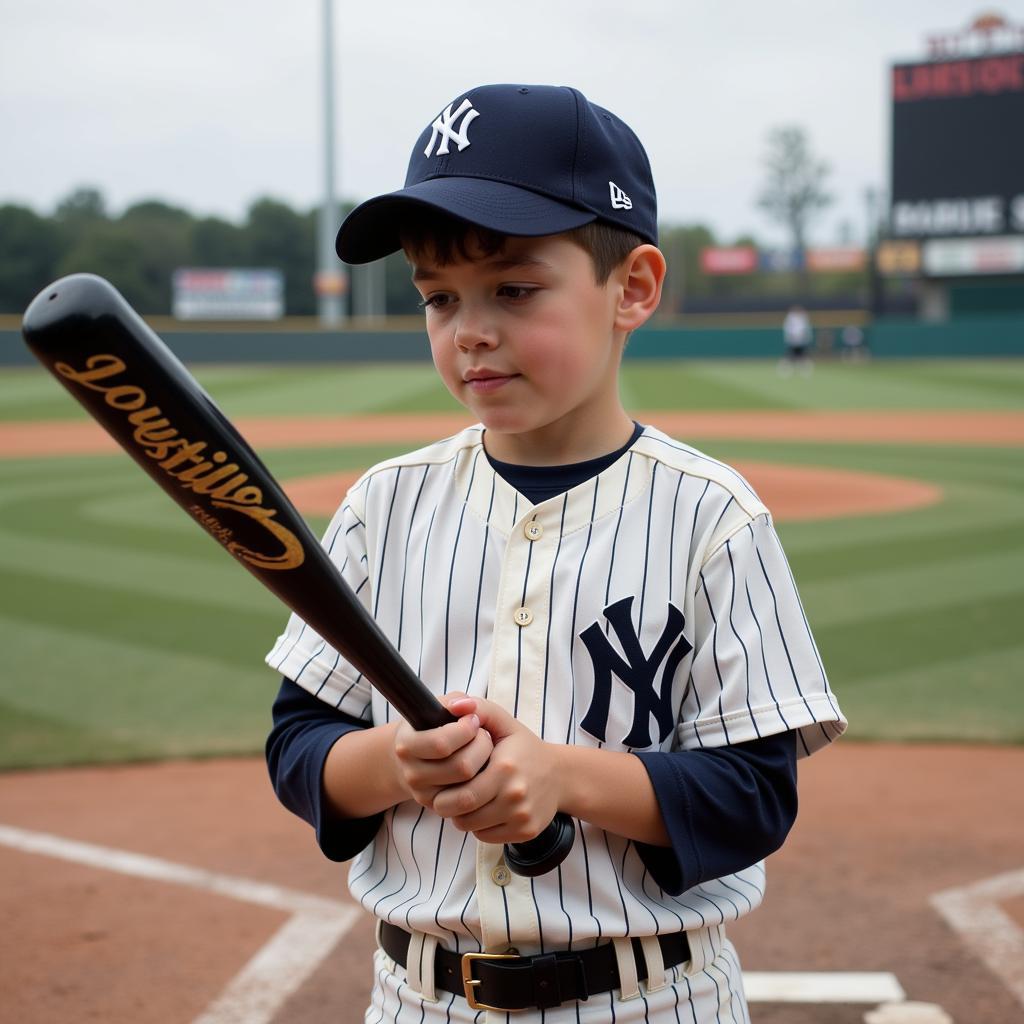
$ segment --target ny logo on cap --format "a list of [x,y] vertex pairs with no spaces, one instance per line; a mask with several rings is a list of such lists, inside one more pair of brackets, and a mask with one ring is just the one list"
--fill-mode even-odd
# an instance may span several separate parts
[[[479,114],[477,110],[473,109],[471,101],[466,97],[453,114],[451,103],[432,123],[432,134],[424,153],[425,157],[431,157],[436,140],[441,137],[441,142],[437,150],[437,155],[449,155],[449,141],[455,141],[460,152],[469,146],[468,127]],[[455,131],[454,124],[460,116],[463,117],[460,131]]]
[[629,196],[618,186],[614,182],[609,181],[609,186],[611,205],[613,209],[622,209],[627,210],[632,209],[633,204]]

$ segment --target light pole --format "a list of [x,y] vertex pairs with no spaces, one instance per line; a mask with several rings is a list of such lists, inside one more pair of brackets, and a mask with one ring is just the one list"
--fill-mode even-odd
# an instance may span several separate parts
[[882,197],[880,190],[868,185],[864,192],[867,215],[866,260],[869,314],[872,320],[880,315],[882,310],[882,283],[879,269],[877,265],[881,219]]
[[323,112],[324,192],[318,224],[317,269],[314,284],[318,299],[318,313],[321,326],[337,326],[343,319],[343,297],[347,289],[347,276],[336,255],[334,242],[339,223],[338,209],[335,193],[334,75],[333,70],[333,0],[322,0],[323,74]]

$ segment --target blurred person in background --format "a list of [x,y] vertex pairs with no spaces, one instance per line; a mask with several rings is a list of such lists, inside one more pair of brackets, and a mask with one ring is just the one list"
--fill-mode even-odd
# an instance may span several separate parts
[[811,348],[813,341],[813,328],[809,317],[805,309],[797,304],[788,310],[783,322],[783,333],[785,349],[784,357],[779,364],[780,375],[789,376],[795,369],[806,376],[813,372],[813,364],[811,360]]

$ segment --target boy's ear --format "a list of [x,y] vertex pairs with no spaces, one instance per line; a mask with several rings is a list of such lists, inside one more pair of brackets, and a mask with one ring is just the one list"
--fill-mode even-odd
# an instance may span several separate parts
[[615,327],[628,332],[643,325],[655,311],[659,305],[666,272],[666,260],[656,245],[644,244],[633,249],[614,273],[621,288],[616,310]]

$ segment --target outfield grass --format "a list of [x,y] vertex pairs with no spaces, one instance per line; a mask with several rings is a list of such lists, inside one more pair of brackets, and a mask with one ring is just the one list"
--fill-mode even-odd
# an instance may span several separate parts
[[[1024,408],[1024,360],[985,360],[887,361],[862,364],[831,363],[819,365],[811,379],[778,377],[772,365],[761,361],[626,361],[622,381],[622,395],[627,407],[650,409],[1010,409]],[[428,363],[325,366],[197,366],[194,373],[229,415],[271,415],[442,411],[459,409]],[[0,379],[0,421],[88,418],[51,376],[33,367],[4,370]]]
[[[0,768],[259,751],[277,681],[261,660],[285,622],[283,610],[122,455],[0,462],[0,650]],[[702,440],[700,447],[721,458],[826,465],[915,477],[941,485],[947,498],[937,506],[906,513],[779,526],[812,623],[854,738],[1024,742],[1024,637],[1019,626],[1024,605],[1024,458],[1020,449],[851,445],[823,446],[809,439],[797,444]],[[769,409],[1019,409],[1024,407],[1024,361],[821,365],[811,380],[781,378],[764,362],[630,364],[624,375],[624,396],[630,408]],[[278,367],[200,367],[197,375],[230,415],[440,410],[455,408],[428,366]],[[81,418],[76,406],[41,369],[0,374],[0,419]],[[398,449],[382,447],[337,450],[313,449],[266,454],[272,470],[284,477],[366,466]]]

